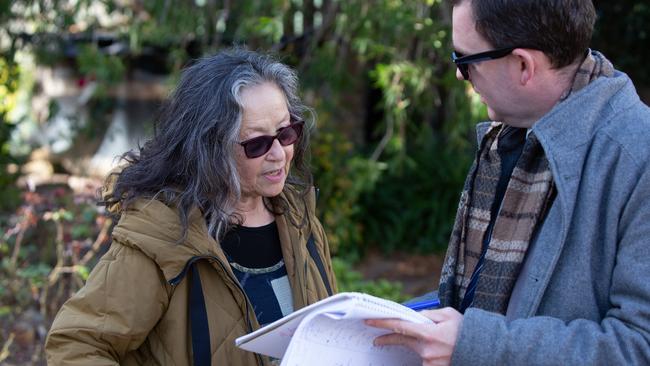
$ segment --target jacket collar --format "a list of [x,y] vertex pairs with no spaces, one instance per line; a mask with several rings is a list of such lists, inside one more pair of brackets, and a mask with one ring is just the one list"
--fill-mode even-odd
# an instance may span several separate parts
[[[616,71],[613,78],[601,77],[591,83],[562,102],[557,104],[553,109],[533,125],[532,130],[539,140],[549,161],[558,190],[558,194],[564,201],[569,201],[575,196],[577,187],[576,183],[580,173],[582,164],[589,149],[589,144],[593,136],[599,128],[606,124],[614,113],[631,105],[639,102],[639,98],[629,78],[623,73]],[[488,121],[480,123],[475,127],[479,144],[493,123]],[[580,118],[575,118],[578,113]]]
[[[591,141],[600,128],[607,124],[613,115],[619,110],[639,101],[638,97],[630,80],[624,73],[616,72],[613,78],[601,77],[556,106],[533,126],[532,130],[538,138],[544,149],[546,156],[549,161],[560,199],[565,202],[573,202],[576,195],[579,179],[584,161],[590,148]],[[565,215],[571,215],[566,210]]]
[[225,260],[225,256],[217,251],[216,242],[207,235],[207,228],[199,209],[192,210],[188,218],[189,225],[186,239],[181,241],[181,226],[177,211],[156,200],[141,199],[134,202],[129,209],[122,213],[120,220],[113,231],[113,237],[122,244],[140,250],[157,264],[168,282],[181,273],[185,265],[192,257],[205,255],[221,257]]
[[[197,208],[191,210],[187,220],[189,224],[186,239],[181,242],[181,226],[178,211],[157,200],[141,199],[134,202],[127,211],[123,212],[119,222],[113,230],[113,237],[125,245],[136,248],[156,262],[168,282],[177,277],[183,270],[190,259],[198,256],[213,257],[225,264],[229,262],[218,243],[210,236],[202,212]],[[289,211],[276,217],[285,264],[290,278],[298,274],[295,269],[296,264],[305,260],[305,244],[310,231],[310,214],[315,204],[314,195],[309,193],[304,200],[288,185],[282,195],[289,205]],[[228,272],[232,271],[226,266]],[[302,223],[300,227],[295,225]]]

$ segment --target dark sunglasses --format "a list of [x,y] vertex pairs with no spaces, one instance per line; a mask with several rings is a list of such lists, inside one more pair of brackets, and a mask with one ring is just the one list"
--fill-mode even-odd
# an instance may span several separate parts
[[465,80],[469,80],[469,65],[473,63],[497,59],[504,57],[508,55],[515,49],[520,47],[507,47],[479,53],[468,55],[464,55],[458,52],[452,52],[452,60],[460,71],[462,75]]
[[246,157],[251,159],[259,157],[267,153],[272,146],[275,139],[279,141],[282,146],[287,146],[295,143],[301,136],[304,124],[304,121],[299,120],[293,122],[288,126],[279,129],[277,134],[273,136],[266,135],[255,137],[239,143],[244,149]]

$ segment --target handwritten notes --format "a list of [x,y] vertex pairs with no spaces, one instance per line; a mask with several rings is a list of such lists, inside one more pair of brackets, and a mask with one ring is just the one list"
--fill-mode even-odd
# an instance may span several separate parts
[[369,327],[363,323],[363,319],[378,318],[398,318],[419,323],[431,322],[429,319],[408,308],[394,302],[360,293],[341,293],[304,308],[252,333],[237,339],[235,344],[244,349],[282,359],[282,366],[306,365],[371,365],[375,366],[388,365],[421,365],[421,360],[416,354],[404,347],[392,346],[377,347],[373,345],[374,338],[387,332],[385,330]]

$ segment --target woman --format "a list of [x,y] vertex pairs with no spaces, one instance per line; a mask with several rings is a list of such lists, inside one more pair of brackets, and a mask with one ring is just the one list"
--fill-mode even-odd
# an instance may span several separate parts
[[179,85],[163,109],[153,138],[135,153],[124,154],[127,165],[122,171],[109,176],[102,200],[108,210],[121,216],[113,232],[113,244],[94,269],[84,287],[61,308],[48,335],[46,348],[49,364],[196,365],[263,365],[272,361],[234,347],[235,339],[304,306],[331,295],[335,285],[327,242],[321,225],[314,214],[315,196],[306,162],[308,147],[308,122],[302,120],[306,110],[297,96],[297,77],[288,67],[266,56],[237,48],[200,60],[183,72]]

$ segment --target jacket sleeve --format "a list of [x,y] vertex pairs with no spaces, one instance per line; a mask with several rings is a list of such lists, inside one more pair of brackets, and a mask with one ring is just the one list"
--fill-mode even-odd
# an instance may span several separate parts
[[650,282],[647,277],[650,272],[650,205],[647,200],[650,195],[650,171],[646,171],[632,193],[621,215],[618,242],[610,244],[616,247],[616,264],[611,274],[611,285],[609,289],[609,308],[604,311],[601,321],[578,319],[567,321],[551,317],[538,316],[507,322],[504,316],[470,308],[466,311],[452,359],[452,364],[457,365],[644,365],[650,364]]
[[47,338],[45,348],[49,365],[117,365],[125,354],[138,348],[163,314],[168,304],[168,291],[161,273],[153,261],[137,250],[114,241],[109,250],[101,259],[91,273],[84,287],[65,303],[55,318]]

